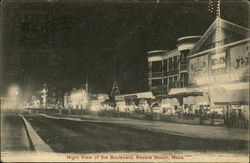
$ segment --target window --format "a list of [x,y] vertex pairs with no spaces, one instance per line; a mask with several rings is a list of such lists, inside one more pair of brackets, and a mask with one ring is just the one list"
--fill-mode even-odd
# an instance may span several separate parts
[[152,72],[161,72],[162,70],[162,61],[154,61],[156,62],[152,62]]
[[168,85],[168,78],[165,78],[164,81],[164,85]]
[[169,88],[173,88],[173,77],[170,77],[169,80]]
[[162,84],[162,80],[160,79],[155,79],[157,80],[152,80],[152,86],[161,86]]
[[168,71],[171,71],[172,69],[173,64],[172,59],[173,58],[169,58],[169,60]]
[[176,55],[173,59],[174,60],[173,63],[173,68],[176,69],[178,68],[178,59]]
[[189,54],[190,50],[188,49],[189,50],[185,50],[181,51],[180,58],[180,63],[183,64],[187,64],[187,55]]
[[176,88],[178,84],[177,77],[176,75],[174,78],[174,82],[173,85],[174,83],[174,88]]
[[188,78],[187,73],[182,73],[180,76],[180,87],[186,87],[188,83],[186,82],[188,82]]
[[164,71],[167,71],[168,65],[168,59],[164,60]]

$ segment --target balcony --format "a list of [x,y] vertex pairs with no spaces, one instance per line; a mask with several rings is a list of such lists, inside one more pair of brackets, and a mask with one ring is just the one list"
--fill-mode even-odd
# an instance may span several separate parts
[[180,71],[184,71],[187,70],[187,64],[186,63],[182,63],[181,65],[180,63]]
[[148,76],[148,78],[153,78],[162,77],[162,72],[152,72],[154,73],[149,73]]
[[150,89],[152,91],[161,91],[162,89],[162,85],[157,85],[159,86],[151,86]]
[[178,74],[179,70],[178,69],[174,69],[166,72],[164,72],[164,76],[166,76]]

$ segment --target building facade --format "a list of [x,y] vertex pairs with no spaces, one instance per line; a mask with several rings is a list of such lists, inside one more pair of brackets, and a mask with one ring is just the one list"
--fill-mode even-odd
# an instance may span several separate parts
[[154,93],[153,94],[157,96],[161,95],[163,96],[167,96],[170,89],[173,88],[180,88],[187,87],[188,82],[187,63],[187,56],[192,48],[201,36],[186,36],[188,37],[183,37],[178,39],[177,42],[178,42],[177,49],[171,50],[173,51],[161,50],[157,50],[148,52],[148,56],[149,72],[148,76],[149,86],[150,91]]
[[245,122],[249,121],[249,66],[250,46],[249,29],[221,19],[217,18],[202,36],[188,36],[177,39],[177,49],[171,51],[161,50],[157,50],[148,52],[149,73],[148,78],[150,91],[156,96],[163,95],[160,105],[166,113],[177,114],[190,114],[197,115],[201,117],[207,115],[211,116],[220,115],[227,124],[239,119]]
[[195,100],[197,105],[205,102],[210,107],[211,111],[219,111],[223,113],[226,119],[234,118],[239,118],[249,120],[249,58],[250,54],[249,50],[250,44],[249,34],[250,30],[219,18],[217,18],[190,52],[188,57],[189,65],[188,70],[189,76],[188,80],[190,89],[199,89],[202,93],[203,98],[207,95],[206,101],[196,98]]
[[116,106],[116,110],[122,112],[138,112],[145,113],[143,112],[148,112],[152,111],[150,110],[152,99],[154,99],[152,92],[142,92],[138,93],[128,94],[119,95],[115,96]]
[[87,109],[88,103],[88,97],[86,91],[84,89],[81,89],[77,90],[73,90],[70,94],[70,107],[74,109]]

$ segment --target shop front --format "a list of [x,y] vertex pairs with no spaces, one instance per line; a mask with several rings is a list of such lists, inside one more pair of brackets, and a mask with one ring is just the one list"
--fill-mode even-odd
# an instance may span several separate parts
[[222,110],[224,118],[226,125],[230,127],[234,127],[247,128],[249,124],[249,83],[245,82],[247,83],[239,83],[223,85],[218,86],[211,88],[211,96],[216,108],[220,108],[220,110]]
[[[195,124],[206,125],[220,125],[224,124],[223,117],[224,116],[215,116],[214,111],[213,113],[212,107],[213,105],[207,88],[174,88],[176,89],[171,89],[169,93],[169,103],[171,103],[171,113],[172,117],[171,120],[176,122],[185,123]],[[177,102],[173,102],[174,99]]]
[[171,89],[169,93],[170,102],[172,110],[172,114],[185,115],[192,115],[197,114],[198,116],[200,108],[207,109],[209,105],[209,99],[206,93],[204,93],[201,89],[193,88],[173,88],[175,89]]
[[143,113],[148,112],[150,111],[150,107],[151,101],[153,98],[153,96],[151,92],[141,92],[143,93],[127,94],[123,95],[119,95],[115,97],[116,103],[116,110],[122,112],[134,112]]

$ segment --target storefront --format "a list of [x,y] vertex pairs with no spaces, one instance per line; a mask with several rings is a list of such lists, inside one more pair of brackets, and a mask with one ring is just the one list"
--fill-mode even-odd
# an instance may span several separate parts
[[195,88],[174,88],[170,90],[169,95],[169,103],[171,104],[172,112],[173,116],[175,114],[182,114],[180,115],[187,114],[199,114],[199,110],[202,109],[208,109],[210,105],[210,102],[207,93],[203,92],[201,89]]
[[122,112],[137,112],[142,113],[150,111],[150,108],[151,100],[154,98],[152,93],[150,92],[141,92],[143,93],[127,94],[123,95],[119,95],[115,97],[116,103],[116,110]]
[[106,105],[105,102],[105,101],[109,99],[109,96],[106,94],[93,94],[92,96],[92,100],[90,102],[90,110],[93,111],[97,112],[100,111],[104,110]]
[[215,87],[214,86],[211,90],[211,96],[213,101],[216,106],[221,108],[223,110],[226,122],[228,120],[232,120],[236,121],[245,120],[249,121],[249,83],[235,83],[237,84],[232,84],[222,85]]
[[[249,122],[249,106],[248,108],[249,100],[249,57],[250,53],[249,50],[250,40],[248,36],[249,32],[249,29],[235,24],[219,18],[214,21],[214,22],[202,37],[193,48],[189,54],[188,59],[189,64],[188,68],[189,76],[189,87],[198,88],[203,89],[203,97],[206,93],[209,101],[208,109],[202,109],[213,117],[223,115],[226,124],[233,123],[239,123],[243,122],[244,124]],[[237,127],[241,127],[241,123],[237,126]]]

